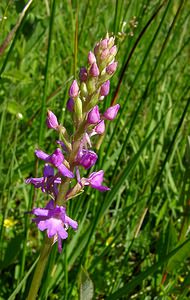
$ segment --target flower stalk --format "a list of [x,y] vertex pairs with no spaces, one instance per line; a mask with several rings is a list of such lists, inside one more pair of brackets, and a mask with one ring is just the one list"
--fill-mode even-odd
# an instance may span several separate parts
[[72,83],[69,90],[69,98],[67,104],[67,109],[72,115],[74,131],[70,137],[67,133],[66,128],[59,124],[58,120],[55,114],[49,110],[46,121],[47,127],[58,132],[61,139],[56,143],[60,146],[51,154],[48,154],[39,149],[35,151],[36,156],[45,162],[43,176],[38,178],[29,178],[25,182],[33,184],[35,188],[41,188],[42,192],[49,194],[51,199],[44,208],[35,208],[30,212],[36,216],[32,221],[35,222],[40,231],[47,231],[47,237],[38,262],[27,300],[36,299],[45,267],[53,244],[57,243],[60,254],[62,250],[62,241],[68,237],[67,232],[70,226],[75,231],[78,227],[78,223],[70,218],[66,213],[66,206],[68,201],[77,196],[83,191],[86,185],[103,192],[110,190],[108,187],[103,185],[104,174],[103,169],[92,173],[87,177],[81,177],[85,170],[89,169],[97,163],[98,155],[91,149],[92,145],[91,138],[96,135],[102,135],[105,131],[105,121],[108,120],[112,121],[116,117],[120,107],[119,104],[108,108],[105,112],[101,112],[100,106],[103,99],[109,94],[110,88],[110,79],[116,71],[117,65],[115,61],[115,56],[117,52],[117,48],[114,44],[114,38],[108,36],[95,45],[94,52],[90,51],[88,55],[88,68],[82,67],[79,74],[79,82],[75,79]]

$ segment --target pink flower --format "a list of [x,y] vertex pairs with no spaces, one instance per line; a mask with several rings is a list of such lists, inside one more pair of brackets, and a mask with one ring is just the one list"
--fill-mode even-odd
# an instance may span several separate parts
[[78,223],[70,218],[66,215],[66,208],[62,206],[57,206],[59,205],[54,206],[54,201],[50,200],[46,206],[45,208],[34,208],[31,213],[35,215],[37,217],[32,220],[32,221],[36,223],[38,228],[38,229],[42,231],[47,230],[47,234],[48,238],[54,238],[54,243],[58,241],[58,249],[60,253],[62,250],[62,239],[66,239],[68,236],[67,230],[69,226],[73,228],[75,231],[78,227]]

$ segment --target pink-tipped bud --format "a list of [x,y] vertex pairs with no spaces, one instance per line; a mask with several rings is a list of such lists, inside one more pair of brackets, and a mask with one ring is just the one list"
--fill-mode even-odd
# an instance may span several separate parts
[[91,66],[93,63],[96,63],[96,58],[93,52],[91,50],[88,54],[88,62]]
[[81,82],[86,82],[88,76],[87,71],[88,70],[84,67],[83,67],[80,69],[79,76]]
[[100,48],[104,50],[105,49],[107,48],[108,44],[108,39],[103,39],[105,40],[100,41]]
[[73,112],[74,108],[74,102],[73,98],[70,97],[68,100],[66,106],[68,111],[69,110],[71,112]]
[[59,125],[57,119],[57,118],[54,113],[49,110],[48,111],[46,121],[47,127],[53,129],[55,129],[56,130]]
[[79,92],[79,88],[78,84],[76,80],[74,80],[71,85],[69,91],[69,95],[72,99],[73,98],[77,97]]
[[106,82],[102,84],[100,91],[100,95],[103,96],[107,96],[109,94],[110,86],[110,82],[108,79]]
[[104,114],[103,114],[106,119],[109,120],[114,120],[117,115],[118,111],[120,107],[120,105],[118,104],[114,105],[116,106],[112,106],[107,109]]
[[96,63],[93,63],[91,66],[90,71],[89,71],[91,76],[94,77],[98,77],[100,73],[99,70],[99,69]]
[[111,63],[111,64],[107,66],[106,71],[107,74],[111,75],[115,72],[117,68],[117,64],[119,63],[116,62],[115,62]]
[[88,113],[87,122],[90,124],[97,124],[100,120],[100,118],[99,109],[97,105]]
[[117,48],[115,44],[114,47],[113,45],[109,51],[110,55],[111,55],[115,56],[117,53]]
[[95,127],[94,129],[97,134],[103,134],[105,130],[105,124],[104,120],[101,120]]
[[102,51],[101,56],[100,55],[101,60],[104,60],[109,56],[110,52],[109,54],[109,49],[106,49]]

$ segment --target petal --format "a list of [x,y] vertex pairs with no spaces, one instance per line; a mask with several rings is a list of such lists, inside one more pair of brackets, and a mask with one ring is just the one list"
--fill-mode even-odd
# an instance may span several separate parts
[[93,185],[100,186],[103,181],[104,172],[105,171],[101,170],[97,172],[93,172],[89,177],[88,180],[91,185]]
[[38,149],[34,151],[36,152],[35,153],[37,157],[43,160],[48,161],[49,155],[42,151],[43,150]]
[[42,177],[38,178],[29,178],[25,180],[26,185],[27,184],[31,183],[32,184],[37,188],[42,187],[44,180],[44,178]]
[[49,210],[44,208],[34,208],[32,211],[33,214],[37,216],[47,217],[49,213]]
[[49,218],[51,219],[46,220],[47,232],[48,237],[50,238],[57,234],[58,229],[61,224],[62,227],[62,221],[58,219],[53,218]]
[[47,164],[45,164],[43,171],[44,178],[45,177],[49,177],[54,175],[54,169],[50,166]]
[[72,227],[74,230],[77,230],[78,226],[78,223],[70,218],[71,217],[65,216],[65,223]]
[[60,254],[62,251],[62,240],[58,235],[57,243],[58,241],[58,250]]
[[62,224],[57,228],[58,237],[59,235],[61,238],[62,239],[66,239],[68,236],[68,234],[64,228]]
[[39,221],[37,225],[38,229],[42,231],[43,231],[47,229],[47,225],[46,220],[41,220],[43,221]]
[[46,207],[46,209],[51,210],[55,209],[54,208],[54,200],[51,199],[47,204]]
[[64,157],[60,148],[57,148],[53,153],[53,154],[49,156],[49,162],[51,163],[56,167],[57,167],[64,161]]
[[96,189],[102,192],[110,190],[111,189],[105,186],[99,185],[101,186],[91,185],[91,187]]
[[74,176],[73,172],[72,172],[68,169],[67,168],[64,164],[60,164],[62,165],[58,166],[58,169],[61,174],[66,177],[70,178],[74,178]]

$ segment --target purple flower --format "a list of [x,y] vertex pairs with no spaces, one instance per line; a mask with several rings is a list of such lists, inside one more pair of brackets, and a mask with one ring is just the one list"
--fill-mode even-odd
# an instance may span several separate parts
[[99,109],[97,105],[88,113],[87,122],[90,124],[95,124],[99,122],[100,120],[100,118]]
[[104,116],[107,120],[111,120],[115,119],[115,118],[117,115],[118,111],[120,107],[120,105],[118,104],[114,105],[116,106],[112,106],[107,109],[103,115],[104,115]]
[[59,125],[57,119],[57,118],[54,113],[49,110],[48,111],[46,121],[47,127],[53,129],[57,130],[57,128]]
[[73,98],[77,97],[79,92],[79,88],[78,84],[76,80],[74,80],[71,85],[69,91],[69,95],[72,99]]
[[68,100],[66,106],[68,111],[69,110],[71,112],[73,112],[74,108],[74,99],[70,97]]
[[49,155],[44,152],[41,150],[40,149],[36,150],[35,151],[36,156],[41,159],[49,163],[50,163],[57,168],[62,175],[66,177],[73,178],[74,178],[74,174],[63,164],[64,158],[64,157],[60,148],[58,148],[52,153],[54,154]]
[[102,84],[100,91],[100,95],[103,96],[107,96],[109,94],[110,86],[110,81],[108,80]]
[[58,190],[57,185],[61,183],[61,178],[59,177],[54,176],[54,169],[50,166],[47,164],[45,164],[43,172],[43,177],[35,178],[29,178],[24,181],[28,184],[30,183],[34,185],[35,188],[41,188],[42,192],[47,193],[53,194],[56,199],[58,192]]
[[91,66],[91,67],[89,71],[90,75],[93,77],[98,77],[100,72],[99,73],[99,69],[96,63],[94,62]]
[[116,62],[115,62],[111,63],[111,64],[107,66],[106,71],[107,74],[111,75],[115,72],[117,68],[117,64],[119,63]]
[[88,70],[84,67],[81,67],[79,74],[80,81],[82,82],[86,82],[88,76],[87,71]]
[[110,190],[111,189],[107,187],[102,185],[103,180],[104,172],[103,170],[99,170],[101,171],[91,173],[89,177],[87,178],[82,178],[81,181],[84,185],[90,185],[91,187],[103,192],[106,191]]
[[97,154],[93,151],[92,150],[84,149],[80,149],[78,153],[77,158],[78,163],[84,167],[85,169],[89,169],[90,168],[94,165],[95,165],[96,162],[98,158]]
[[32,210],[32,214],[33,214],[37,217],[31,221],[35,222],[39,230],[42,231],[47,230],[47,234],[48,238],[53,238],[54,243],[58,241],[58,251],[61,252],[62,250],[62,239],[66,239],[68,236],[67,230],[69,226],[73,228],[75,231],[78,227],[78,223],[70,218],[66,215],[66,208],[62,206],[57,206],[59,205],[54,206],[54,201],[50,200],[46,206],[45,208],[35,208]]
[[94,129],[97,134],[103,134],[105,130],[105,124],[104,120],[101,120],[95,127]]

